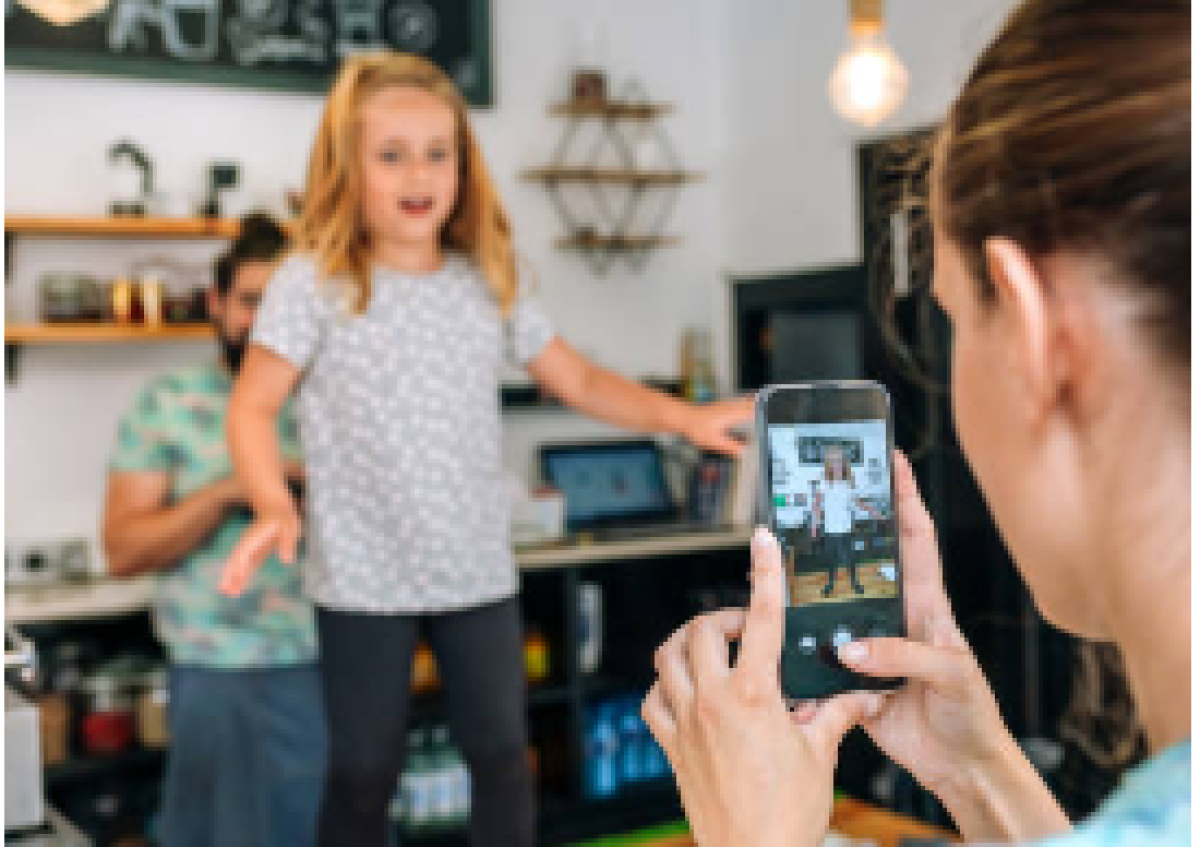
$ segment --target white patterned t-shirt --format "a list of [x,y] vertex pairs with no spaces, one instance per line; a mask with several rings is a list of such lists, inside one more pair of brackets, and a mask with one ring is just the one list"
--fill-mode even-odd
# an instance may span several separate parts
[[505,362],[527,365],[555,335],[543,312],[527,294],[520,297],[507,319],[478,267],[462,255],[448,254],[440,270],[420,277],[375,265],[368,309],[356,317],[347,306],[347,286],[319,280],[315,261],[296,254],[283,262],[268,285],[254,326],[252,341],[279,354],[302,370],[297,392],[297,412],[307,474],[305,591],[316,603],[338,610],[383,613],[412,613],[467,608],[513,595],[517,584],[510,543],[506,488],[502,478],[499,396],[500,371]]

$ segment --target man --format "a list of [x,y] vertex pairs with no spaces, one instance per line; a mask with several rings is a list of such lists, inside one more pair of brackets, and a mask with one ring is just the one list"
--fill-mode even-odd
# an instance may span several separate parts
[[[226,408],[262,293],[287,240],[281,228],[268,217],[253,214],[244,220],[241,235],[217,261],[208,305],[222,353],[220,360],[165,375],[149,383],[122,421],[110,471],[103,526],[104,547],[110,572],[119,577],[157,573],[153,615],[156,632],[170,656],[170,746],[159,820],[163,847],[269,847],[313,844],[324,775],[327,742],[317,670],[317,647],[311,606],[302,598],[299,569],[272,559],[246,593],[231,599],[216,590],[222,567],[251,520],[245,493],[233,474],[224,435]],[[279,441],[291,480],[302,483],[296,426],[289,406],[278,420]]]

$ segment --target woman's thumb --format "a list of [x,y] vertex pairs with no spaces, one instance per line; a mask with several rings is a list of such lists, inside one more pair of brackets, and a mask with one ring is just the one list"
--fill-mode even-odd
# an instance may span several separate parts
[[972,664],[970,654],[962,650],[893,637],[856,640],[842,645],[838,651],[838,658],[847,667],[857,672],[875,677],[916,679],[940,690],[947,691],[961,687]]

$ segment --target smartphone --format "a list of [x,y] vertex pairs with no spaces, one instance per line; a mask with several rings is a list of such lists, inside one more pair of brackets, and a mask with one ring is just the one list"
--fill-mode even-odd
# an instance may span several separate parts
[[784,560],[785,634],[781,663],[781,685],[788,700],[820,699],[848,690],[894,688],[903,681],[859,675],[838,662],[836,650],[842,643],[865,637],[904,636],[905,624],[892,466],[893,437],[889,395],[880,383],[854,380],[775,385],[763,388],[756,397],[756,423],[760,457],[760,496],[768,526],[781,545]]

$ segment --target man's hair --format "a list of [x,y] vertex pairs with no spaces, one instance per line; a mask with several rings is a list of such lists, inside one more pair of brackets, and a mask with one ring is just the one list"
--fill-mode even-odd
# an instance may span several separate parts
[[240,233],[232,242],[227,250],[216,259],[215,266],[215,282],[220,296],[229,295],[237,271],[242,264],[251,261],[274,261],[283,253],[288,243],[288,237],[283,227],[267,214],[259,212],[247,214],[241,221]]

